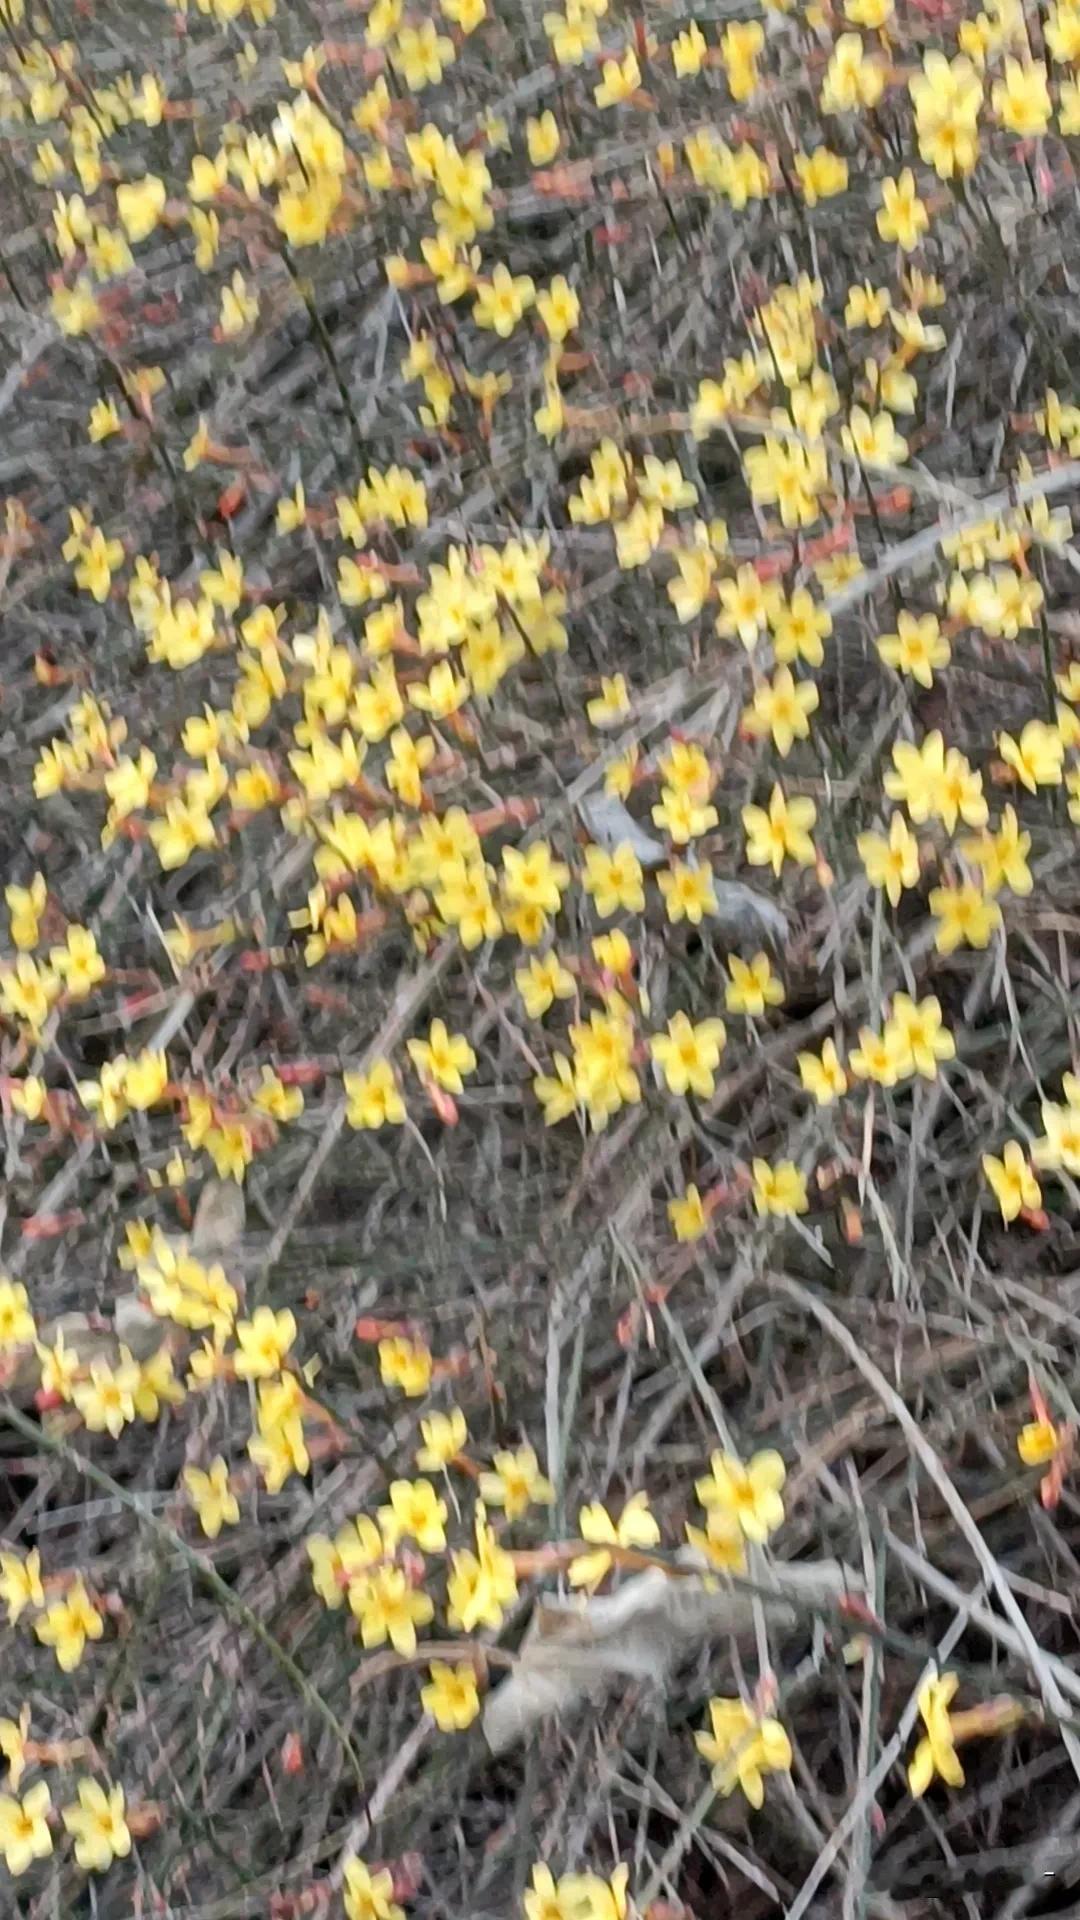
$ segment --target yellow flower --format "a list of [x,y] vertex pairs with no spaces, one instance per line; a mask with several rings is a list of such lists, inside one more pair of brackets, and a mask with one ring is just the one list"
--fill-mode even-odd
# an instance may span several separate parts
[[981,1161],[983,1172],[996,1198],[1004,1221],[1011,1224],[1025,1208],[1035,1209],[1041,1206],[1042,1196],[1040,1187],[1024,1149],[1016,1140],[1010,1140],[1004,1144],[1001,1158],[985,1153]]
[[749,963],[734,955],[730,955],[727,962],[731,979],[725,990],[725,1002],[729,1012],[742,1013],[750,1017],[760,1017],[768,1006],[780,1006],[785,998],[783,984],[773,976],[768,956],[763,952],[757,952]]
[[130,242],[136,243],[149,237],[158,224],[166,202],[166,185],[158,176],[148,175],[137,183],[118,186],[116,194],[118,216]]
[[540,1019],[556,999],[570,999],[575,993],[575,979],[562,964],[556,952],[552,950],[542,958],[534,956],[525,968],[515,971],[514,981],[530,1019]]
[[491,279],[477,283],[476,298],[473,308],[473,318],[480,327],[493,331],[501,338],[508,338],[523,315],[535,300],[535,285],[529,276],[513,276],[506,264],[500,263],[494,267]]
[[27,1606],[40,1607],[44,1606],[44,1594],[40,1571],[40,1552],[34,1548],[23,1560],[12,1554],[0,1552],[0,1599],[7,1608],[8,1624],[14,1626]]
[[347,1101],[346,1122],[355,1129],[377,1129],[384,1125],[398,1125],[404,1122],[406,1111],[391,1065],[386,1059],[375,1060],[367,1073],[347,1072],[342,1077]]
[[63,333],[73,336],[78,336],[94,328],[102,319],[102,312],[88,279],[80,274],[72,288],[60,284],[54,289],[50,303],[52,315]]
[[1006,128],[1023,138],[1037,137],[1045,133],[1049,125],[1051,106],[1045,65],[1041,62],[1018,60],[1007,56],[1004,63],[1004,77],[995,82],[991,94],[993,108],[998,118]]
[[773,1717],[760,1718],[741,1700],[716,1697],[709,1701],[710,1730],[695,1733],[695,1746],[711,1766],[713,1783],[724,1798],[740,1787],[752,1807],[759,1809],[764,1803],[763,1775],[775,1771],[790,1772],[793,1756],[790,1740],[781,1723]]
[[444,68],[453,62],[456,56],[453,42],[447,36],[439,34],[433,22],[429,18],[418,27],[404,26],[398,32],[392,51],[392,62],[405,87],[411,92],[417,92],[442,80]]
[[290,1413],[275,1421],[270,1418],[261,1398],[267,1390],[265,1386],[260,1389],[259,1429],[248,1441],[247,1452],[261,1473],[268,1492],[278,1493],[292,1473],[303,1474],[309,1470],[310,1458],[304,1436],[302,1419],[298,1413]]
[[668,512],[694,505],[698,497],[697,487],[685,478],[677,460],[664,461],[652,454],[645,454],[642,464],[642,469],[637,479],[637,490],[641,499]]
[[340,1528],[333,1541],[322,1535],[312,1536],[304,1543],[311,1562],[311,1576],[314,1589],[329,1609],[339,1609],[355,1582],[387,1556],[386,1544],[375,1522],[365,1515],[360,1515]]
[[594,100],[597,106],[603,108],[627,101],[639,87],[641,82],[640,66],[634,48],[628,48],[621,61],[609,59],[602,62],[602,80],[594,89]]
[[1030,1467],[1041,1467],[1053,1459],[1060,1449],[1060,1437],[1054,1424],[1048,1418],[1040,1418],[1023,1426],[1017,1437],[1016,1446],[1018,1455],[1022,1463]]
[[893,907],[898,906],[903,890],[918,884],[920,865],[918,844],[900,813],[891,815],[888,838],[867,831],[858,835],[856,845],[870,885],[885,891]]
[[1061,783],[1064,743],[1059,729],[1039,720],[1031,720],[1024,726],[1019,741],[1004,732],[998,735],[998,748],[1004,762],[1014,770],[1021,783],[1033,793],[1039,785],[1056,785]]
[[88,418],[87,431],[89,440],[96,445],[121,430],[121,421],[116,402],[111,399],[100,398],[92,407]]
[[75,1839],[75,1857],[78,1865],[86,1872],[105,1872],[115,1858],[126,1858],[131,1850],[131,1836],[125,1817],[125,1795],[121,1785],[112,1786],[107,1791],[95,1781],[83,1780],[78,1784],[78,1801],[63,1808],[62,1815],[65,1826]]
[[223,337],[230,338],[237,336],[254,323],[260,313],[258,295],[250,293],[242,273],[237,269],[233,274],[230,284],[222,289],[219,325]]
[[703,1236],[708,1230],[708,1218],[702,1198],[696,1185],[690,1183],[681,1196],[673,1197],[667,1204],[667,1214],[678,1242],[691,1242]]
[[508,846],[503,851],[506,896],[512,903],[536,906],[546,913],[557,914],[561,908],[562,892],[570,878],[569,868],[561,861],[553,861],[550,848],[545,841],[534,841],[525,851]]
[[[846,327],[864,326],[873,329],[880,328],[888,315],[891,303],[891,296],[887,288],[871,288],[868,282],[850,286],[843,318]],[[855,40],[859,36],[849,36]]]
[[666,785],[661,788],[661,802],[652,807],[651,816],[655,824],[666,832],[675,845],[682,846],[703,835],[718,824],[718,814],[715,807],[695,797],[692,793]]
[[463,1090],[463,1074],[470,1073],[476,1068],[476,1054],[467,1039],[460,1035],[450,1035],[443,1021],[438,1018],[431,1023],[427,1040],[409,1040],[407,1050],[417,1071],[451,1093],[460,1094]]
[[389,1869],[383,1868],[373,1875],[368,1867],[357,1858],[349,1858],[344,1861],[342,1897],[346,1920],[405,1920],[404,1910],[392,1899],[393,1877]]
[[785,857],[789,857],[801,866],[813,865],[816,857],[810,832],[816,820],[816,805],[808,797],[787,800],[779,784],[774,784],[767,813],[762,807],[747,806],[742,809],[742,822],[747,835],[746,857],[750,865],[770,865],[775,874],[779,874]]
[[919,1741],[908,1771],[909,1790],[915,1798],[921,1797],[937,1775],[952,1787],[964,1785],[965,1775],[955,1752],[954,1737],[947,1710],[958,1688],[958,1677],[951,1672],[943,1676],[927,1680],[918,1691],[918,1708],[927,1732]]
[[685,919],[695,926],[700,924],[704,915],[718,911],[712,872],[708,866],[673,860],[670,868],[657,874],[657,883],[664,899],[668,920],[675,925]]
[[118,1437],[124,1426],[135,1419],[134,1398],[139,1386],[139,1370],[127,1350],[122,1348],[120,1362],[114,1369],[105,1359],[91,1362],[88,1379],[76,1383],[72,1390],[72,1398],[89,1432],[108,1431],[114,1439]]
[[13,945],[23,952],[36,947],[39,935],[39,923],[47,902],[47,888],[43,875],[36,871],[28,889],[13,884],[5,887],[5,899],[10,915],[10,932]]
[[786,1479],[786,1470],[782,1457],[774,1450],[764,1450],[754,1455],[745,1465],[733,1455],[716,1450],[710,1458],[710,1474],[695,1483],[696,1497],[707,1511],[717,1510],[735,1520],[745,1538],[760,1545],[784,1522],[784,1508],[780,1495]]
[[791,595],[790,600],[779,607],[772,620],[773,651],[777,661],[786,664],[802,657],[810,666],[820,666],[824,658],[823,640],[832,632],[832,621],[827,609],[819,605],[806,588],[797,588]]
[[281,1371],[285,1358],[296,1336],[296,1319],[290,1309],[283,1309],[276,1313],[267,1306],[259,1306],[250,1320],[238,1321],[235,1332],[239,1347],[234,1363],[236,1377],[244,1379],[269,1379]]
[[67,992],[72,999],[79,1000],[86,997],[95,985],[106,973],[105,963],[98,951],[94,934],[89,929],[74,925],[67,929],[67,945],[62,948],[56,947],[51,950],[50,961],[54,970],[64,981]]
[[536,299],[537,312],[550,339],[558,344],[578,325],[580,315],[580,302],[577,294],[571,287],[563,275],[557,275],[552,281],[549,288],[540,292]]
[[359,1621],[362,1643],[367,1648],[381,1646],[388,1640],[397,1653],[410,1655],[416,1651],[417,1627],[429,1624],[435,1609],[428,1595],[410,1586],[403,1570],[393,1566],[384,1566],[361,1577],[350,1590],[350,1604]]
[[35,1036],[41,1032],[48,1018],[51,1006],[61,991],[60,978],[48,967],[35,962],[27,953],[19,955],[13,968],[0,966],[0,1007],[25,1024]]
[[19,1080],[11,1080],[9,1087],[9,1096],[13,1110],[22,1114],[30,1121],[41,1119],[45,1111],[48,1094],[44,1081],[38,1076],[28,1075]]
[[624,840],[610,854],[598,845],[589,845],[585,850],[585,870],[582,882],[585,891],[593,896],[597,911],[602,918],[608,918],[621,908],[632,913],[642,913],[645,903],[642,868],[629,842]]
[[281,498],[278,502],[276,510],[275,531],[283,535],[295,531],[305,523],[306,509],[305,489],[302,482],[298,481],[292,494]]
[[558,1884],[560,1899],[565,1894],[576,1920],[625,1920],[628,1913],[627,1887],[629,1878],[629,1869],[624,1863],[615,1868],[610,1880],[604,1880],[593,1873],[564,1875]]
[[453,1665],[433,1660],[429,1668],[430,1683],[421,1688],[421,1704],[442,1732],[462,1731],[477,1717],[480,1708],[475,1671],[465,1662]]
[[806,1178],[792,1161],[780,1161],[773,1167],[763,1159],[755,1158],[752,1164],[754,1205],[759,1216],[773,1215],[787,1217],[806,1212],[808,1208]]
[[693,1025],[681,1010],[669,1020],[667,1035],[653,1035],[649,1044],[653,1059],[659,1067],[669,1090],[679,1096],[691,1091],[706,1099],[715,1092],[715,1073],[726,1039],[726,1030],[722,1019],[709,1019]]
[[617,979],[623,979],[631,972],[633,964],[633,952],[626,934],[620,928],[607,933],[598,935],[591,941],[591,951],[598,965],[610,973]]
[[27,1764],[26,1746],[30,1728],[30,1707],[24,1703],[17,1722],[0,1717],[0,1753],[7,1762],[8,1774],[8,1784],[12,1792],[16,1791]]
[[505,1607],[517,1597],[517,1583],[512,1557],[499,1547],[488,1523],[482,1502],[478,1502],[474,1516],[476,1552],[460,1551],[453,1554],[447,1583],[448,1621],[453,1628],[469,1634],[482,1625],[496,1630],[501,1624]]
[[850,1073],[857,1079],[867,1079],[886,1087],[893,1086],[912,1069],[905,1058],[901,1037],[895,1029],[879,1035],[870,1027],[862,1027],[859,1032],[860,1045],[849,1054]]
[[571,1562],[568,1571],[568,1578],[572,1586],[598,1587],[614,1563],[609,1547],[630,1548],[646,1548],[656,1545],[660,1538],[659,1526],[649,1510],[648,1494],[641,1492],[632,1495],[625,1504],[617,1522],[599,1502],[580,1508],[579,1529],[581,1538],[596,1547],[596,1551],[578,1557]]
[[908,452],[907,441],[897,432],[890,413],[883,410],[872,416],[859,406],[850,409],[848,424],[841,430],[841,442],[846,451],[866,466],[889,466],[902,463]]
[[597,727],[606,727],[616,723],[630,711],[630,701],[625,676],[620,673],[611,677],[601,676],[601,693],[587,702],[586,711],[590,723]]
[[438,1497],[431,1483],[424,1478],[413,1482],[402,1479],[392,1482],[389,1489],[390,1505],[379,1509],[378,1520],[388,1545],[395,1546],[401,1537],[412,1537],[424,1552],[439,1552],[446,1546],[445,1524],[447,1513],[446,1503]]
[[0,1276],[0,1353],[34,1341],[36,1334],[36,1324],[29,1306],[29,1296],[25,1285],[20,1282],[13,1282],[5,1276]]
[[1073,1174],[1080,1174],[1080,1111],[1074,1098],[1076,1083],[1074,1076],[1065,1075],[1064,1082],[1068,1103],[1064,1106],[1048,1101],[1042,1101],[1041,1112],[1045,1135],[1034,1143],[1031,1158],[1036,1166],[1053,1170],[1063,1169]]
[[707,44],[704,36],[696,22],[691,22],[689,27],[677,35],[671,46],[674,73],[677,78],[692,77],[700,73],[707,51]]
[[47,1818],[52,1803],[48,1783],[40,1782],[28,1791],[21,1801],[6,1794],[0,1794],[0,1852],[12,1877],[18,1877],[28,1869],[34,1860],[49,1857],[54,1849]]
[[123,1098],[130,1107],[138,1111],[147,1111],[162,1098],[170,1079],[165,1051],[144,1049],[137,1057],[124,1060],[121,1087]]
[[251,1095],[251,1104],[256,1109],[283,1123],[298,1117],[304,1108],[304,1095],[298,1087],[287,1087],[273,1069],[264,1065],[261,1071],[260,1083]]
[[420,1423],[424,1445],[415,1452],[415,1463],[423,1472],[432,1472],[444,1469],[464,1450],[468,1437],[466,1420],[463,1413],[455,1407],[447,1414],[434,1414]]
[[914,1071],[927,1079],[936,1079],[938,1061],[951,1060],[955,1055],[955,1042],[951,1033],[943,1027],[940,1003],[936,996],[930,996],[917,1003],[906,994],[898,993],[893,997],[891,1015],[885,1030],[887,1040],[894,1036],[902,1072]]
[[733,1512],[717,1506],[712,1506],[707,1509],[705,1529],[698,1528],[687,1522],[685,1528],[687,1543],[699,1553],[708,1565],[722,1571],[733,1572],[745,1572],[746,1564],[745,1537]]
[[550,1482],[540,1471],[535,1449],[526,1444],[514,1451],[504,1450],[496,1451],[493,1456],[493,1470],[479,1475],[479,1491],[486,1504],[503,1508],[509,1520],[521,1517],[532,1503],[549,1504],[554,1500],[554,1490]]
[[34,1623],[35,1634],[42,1643],[53,1647],[57,1663],[63,1672],[73,1671],[80,1663],[87,1639],[99,1640],[105,1631],[103,1617],[91,1599],[80,1578],[69,1589],[65,1597],[53,1603]]
[[523,1894],[523,1903],[526,1920],[590,1920],[588,1908],[583,1911],[578,1888],[569,1876],[563,1876],[557,1883],[546,1864],[536,1863],[532,1870],[532,1888]]
[[964,755],[951,748],[946,752],[941,732],[935,729],[918,744],[902,741],[894,745],[892,755],[895,770],[886,773],[883,784],[887,797],[904,801],[913,822],[920,824],[933,817],[941,818],[949,831],[954,830],[958,817],[977,829],[985,825],[988,813],[980,775],[971,769]]
[[539,168],[547,165],[555,156],[559,149],[561,134],[554,115],[549,109],[538,117],[526,119],[525,128],[528,156],[532,166]]
[[782,597],[776,584],[762,582],[750,564],[740,566],[734,579],[721,580],[718,591],[722,611],[716,619],[716,631],[723,637],[739,637],[747,650],[752,650],[760,634],[779,609]]
[[565,15],[556,11],[543,14],[544,33],[550,38],[554,58],[560,66],[579,66],[586,56],[596,51],[600,43],[599,29],[591,11],[583,7],[570,7]]
[[834,196],[844,191],[848,184],[848,166],[846,160],[824,147],[819,147],[811,154],[797,153],[794,160],[795,168],[806,205],[812,208],[821,200]]
[[808,738],[810,730],[809,716],[819,705],[818,689],[812,681],[795,682],[788,666],[780,666],[770,682],[765,680],[757,689],[752,704],[742,715],[742,727],[747,734],[758,737],[770,732],[777,751],[786,758],[795,740]]
[[898,671],[909,675],[921,686],[928,689],[932,686],[934,671],[947,665],[951,656],[950,644],[941,634],[939,620],[932,614],[917,616],[902,610],[897,618],[897,631],[879,637],[876,643],[877,651],[884,662]]
[[829,1105],[848,1090],[848,1077],[840,1062],[835,1042],[830,1038],[824,1042],[820,1056],[809,1052],[798,1052],[797,1063],[803,1088],[813,1096],[819,1106]]
[[931,912],[938,921],[935,943],[938,952],[946,956],[964,943],[978,949],[988,947],[993,932],[1002,924],[1001,910],[995,901],[984,896],[976,886],[965,883],[957,886],[943,886],[931,891],[928,902]]
[[929,225],[929,215],[925,204],[916,193],[914,176],[910,168],[905,168],[896,180],[886,178],[881,183],[883,204],[876,217],[877,230],[882,240],[895,242],[904,251],[912,251]]
[[41,1369],[41,1384],[43,1392],[56,1394],[65,1401],[71,1401],[73,1386],[81,1365],[78,1354],[65,1346],[62,1327],[57,1333],[55,1346],[51,1347],[37,1342],[35,1348]]
[[[876,105],[884,89],[886,72],[881,62],[866,59],[862,37],[856,33],[845,33],[838,36],[833,47],[819,101],[821,112],[833,114]],[[845,314],[845,324],[877,325],[881,323],[862,317],[853,321]]]
[[229,1485],[228,1467],[223,1457],[219,1455],[212,1462],[207,1472],[189,1465],[184,1469],[183,1482],[190,1496],[204,1535],[216,1540],[223,1524],[235,1524],[239,1518],[239,1504]]
[[431,1352],[423,1345],[401,1335],[379,1340],[378,1351],[381,1379],[386,1386],[398,1386],[408,1397],[422,1397],[428,1390],[432,1378],[433,1364]]

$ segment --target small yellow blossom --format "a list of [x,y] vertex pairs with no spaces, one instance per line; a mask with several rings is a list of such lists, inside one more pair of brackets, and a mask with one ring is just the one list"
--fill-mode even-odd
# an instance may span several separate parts
[[1005,1143],[1000,1158],[987,1153],[982,1156],[982,1169],[998,1203],[1003,1219],[1007,1224],[1015,1220],[1024,1209],[1036,1209],[1041,1206],[1042,1198],[1041,1190],[1025,1151],[1019,1142],[1012,1140]]
[[438,1018],[431,1023],[427,1040],[409,1040],[407,1050],[418,1072],[453,1094],[463,1093],[463,1075],[472,1072],[477,1065],[475,1051],[463,1035],[450,1035],[443,1021]]
[[453,1665],[433,1660],[429,1668],[430,1682],[421,1688],[420,1698],[423,1707],[442,1732],[463,1731],[479,1715],[480,1705],[475,1672],[466,1661]]
[[429,1389],[433,1370],[433,1360],[430,1352],[424,1345],[402,1336],[394,1336],[379,1340],[378,1353],[381,1379],[385,1385],[398,1387],[409,1397],[423,1397]]
[[1058,1430],[1048,1418],[1042,1417],[1026,1424],[1018,1434],[1016,1443],[1017,1453],[1023,1464],[1030,1467],[1042,1467],[1055,1458],[1060,1449],[1061,1442]]
[[948,1708],[958,1689],[958,1677],[951,1672],[943,1676],[929,1679],[918,1690],[918,1709],[927,1732],[919,1741],[908,1769],[909,1790],[916,1799],[924,1794],[936,1775],[951,1786],[962,1786],[966,1777],[956,1754]]
[[115,1859],[127,1857],[131,1851],[132,1839],[125,1816],[125,1797],[123,1788],[118,1784],[105,1789],[97,1781],[83,1780],[78,1783],[78,1800],[62,1809],[63,1823],[75,1840],[75,1859],[84,1872],[105,1872]]
[[706,1099],[715,1092],[715,1073],[726,1039],[726,1030],[722,1019],[708,1019],[693,1025],[681,1010],[669,1019],[667,1035],[654,1035],[650,1041],[651,1053],[670,1091],[680,1096],[690,1091]]
[[820,1056],[807,1051],[799,1052],[797,1059],[801,1083],[805,1091],[811,1094],[819,1106],[830,1105],[848,1090],[848,1077],[840,1061],[835,1043],[831,1038],[824,1042]]
[[614,1564],[610,1548],[646,1548],[656,1545],[660,1538],[659,1526],[649,1509],[648,1495],[639,1491],[628,1499],[617,1522],[599,1502],[581,1507],[579,1515],[579,1530],[581,1538],[595,1547],[593,1552],[579,1556],[570,1563],[567,1576],[571,1585],[596,1589]]
[[790,1161],[780,1161],[774,1167],[763,1159],[755,1158],[752,1165],[754,1202],[757,1213],[762,1216],[771,1215],[787,1217],[806,1212],[808,1207],[806,1176]]
[[703,1236],[708,1231],[708,1217],[702,1198],[696,1185],[689,1184],[682,1195],[673,1197],[667,1204],[667,1214],[676,1238],[680,1243],[691,1242]]
[[406,1110],[392,1067],[386,1059],[374,1061],[366,1073],[348,1071],[342,1076],[346,1099],[346,1121],[354,1129],[377,1129],[384,1125],[400,1125],[405,1121]]
[[[47,1819],[51,1806],[50,1788],[46,1782],[40,1782],[27,1792],[21,1801],[7,1794],[0,1794],[0,1850],[10,1875],[15,1878],[26,1872],[34,1860],[49,1857],[53,1851],[53,1843]],[[12,1785],[18,1784],[13,1776]]]
[[737,955],[729,955],[727,964],[731,978],[725,990],[726,1007],[730,1012],[742,1013],[752,1018],[760,1017],[768,1006],[777,1006],[784,1003],[784,985],[773,975],[768,955],[759,951],[748,964]]
[[741,1700],[715,1697],[709,1701],[710,1730],[695,1733],[695,1746],[712,1768],[713,1784],[724,1798],[740,1788],[752,1807],[759,1809],[764,1803],[764,1775],[773,1772],[790,1772],[793,1758],[790,1740],[781,1723],[773,1717],[759,1717]]
[[550,1482],[540,1471],[535,1449],[526,1444],[513,1451],[503,1450],[494,1452],[492,1471],[480,1473],[478,1485],[481,1496],[487,1505],[501,1507],[509,1520],[521,1517],[532,1503],[549,1504],[554,1500],[554,1490]]
[[239,1504],[229,1485],[228,1466],[220,1454],[212,1462],[207,1472],[189,1465],[184,1470],[183,1481],[196,1512],[203,1532],[208,1538],[216,1539],[223,1525],[236,1523],[239,1518]]

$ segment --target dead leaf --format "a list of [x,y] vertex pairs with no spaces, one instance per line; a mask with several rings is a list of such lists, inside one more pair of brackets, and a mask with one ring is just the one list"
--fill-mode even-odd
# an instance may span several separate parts
[[[705,1639],[719,1643],[753,1630],[754,1594],[715,1575],[707,1582],[696,1574],[672,1575],[657,1566],[629,1579],[613,1594],[587,1600],[546,1597],[538,1602],[514,1672],[488,1697],[481,1726],[493,1753],[506,1751],[553,1714],[567,1712],[617,1678],[662,1684],[677,1661]],[[840,1562],[765,1565],[754,1570],[755,1585],[772,1590],[760,1599],[769,1623],[783,1631],[796,1625],[806,1605],[831,1605],[861,1584]],[[688,1566],[701,1566],[699,1558],[686,1549],[683,1556]]]

